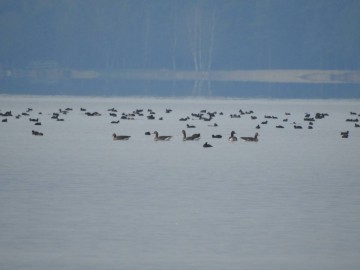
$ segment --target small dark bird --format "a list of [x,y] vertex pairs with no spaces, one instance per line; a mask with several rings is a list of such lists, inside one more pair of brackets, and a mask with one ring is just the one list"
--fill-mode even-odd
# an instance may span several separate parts
[[340,134],[342,138],[348,138],[349,136],[349,131],[344,131],[346,132],[341,132]]
[[208,148],[213,146],[211,145],[206,142],[205,143],[203,146],[204,148]]
[[39,136],[43,136],[43,133],[33,130],[32,131],[32,135]]

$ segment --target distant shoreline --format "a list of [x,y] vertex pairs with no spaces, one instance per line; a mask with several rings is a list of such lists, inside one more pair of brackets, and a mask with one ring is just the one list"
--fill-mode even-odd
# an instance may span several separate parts
[[48,83],[71,80],[96,80],[100,79],[109,80],[147,80],[170,81],[210,81],[233,82],[251,82],[274,83],[316,84],[360,84],[360,70],[316,70],[296,69],[292,70],[288,69],[266,70],[238,70],[224,71],[220,70],[216,71],[178,71],[162,69],[158,70],[116,70],[112,71],[90,70],[81,70],[64,68],[56,66],[39,66],[20,69],[0,69],[0,80],[27,80],[31,82]]
[[346,70],[244,70],[222,71],[182,71],[160,70],[117,70],[119,71],[107,72],[85,71],[72,71],[73,79],[96,79],[104,78],[111,79],[134,80],[173,80],[206,81],[261,82],[286,83],[306,83],[315,84],[322,83],[341,84],[345,83],[360,84],[360,71]]

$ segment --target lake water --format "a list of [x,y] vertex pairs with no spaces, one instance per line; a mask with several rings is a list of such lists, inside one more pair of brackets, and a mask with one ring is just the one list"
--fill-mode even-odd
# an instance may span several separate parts
[[[0,269],[180,269],[300,269],[360,269],[360,129],[346,119],[360,117],[349,112],[360,113],[360,100],[269,100],[116,98],[0,96],[1,114],[11,109],[14,116],[0,123]],[[120,124],[110,124],[114,119],[107,110],[114,107],[119,115],[144,108],[144,117],[136,116],[134,120],[120,120]],[[259,131],[259,143],[241,141],[230,143],[227,139],[233,129],[240,136],[252,136]],[[211,122],[194,119],[191,114],[204,110],[218,113]],[[317,112],[330,114],[323,119],[315,120],[313,129],[308,129],[308,123],[303,120],[306,112],[314,117]],[[172,141],[156,142],[144,132],[157,130],[161,135],[173,135]],[[182,128],[189,134],[201,132],[201,141],[182,142]],[[62,123],[51,118],[52,112],[72,107]],[[129,141],[112,141],[113,132],[122,135],[132,135]],[[80,110],[81,106],[89,112],[98,111],[102,116],[88,117]],[[255,112],[230,119],[229,114],[239,114],[239,109]],[[25,112],[29,107],[33,108],[30,115],[15,119],[15,115]],[[277,116],[279,119],[268,119],[268,125],[262,124],[265,115]],[[147,120],[148,108],[155,112],[155,120]],[[339,132],[350,130],[349,139],[342,139]],[[42,126],[35,126],[28,118],[39,118]],[[45,136],[32,136],[31,129],[43,132]],[[223,139],[212,139],[211,134],[222,134]],[[293,129],[293,122],[302,125],[304,129]],[[196,129],[186,129],[186,124],[196,125]],[[213,148],[202,148],[206,140]],[[178,119],[188,116],[190,120],[183,122]],[[165,114],[166,107],[173,109],[171,113]],[[284,130],[274,127],[283,124]],[[261,129],[254,129],[260,123]]]

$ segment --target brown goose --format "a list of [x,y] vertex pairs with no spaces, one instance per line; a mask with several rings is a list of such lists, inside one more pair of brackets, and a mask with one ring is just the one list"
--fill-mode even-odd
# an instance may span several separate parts
[[114,132],[113,135],[113,140],[127,140],[132,136],[122,135],[116,135]]
[[258,138],[259,134],[257,133],[256,132],[254,137],[242,137],[240,138],[246,141],[253,142],[257,142],[258,140]]
[[188,137],[186,137],[186,133],[185,130],[182,130],[183,136],[183,141],[190,141],[199,140],[200,138],[200,133],[196,133]]
[[159,136],[157,131],[155,131],[152,133],[156,135],[155,136],[154,140],[157,141],[168,141],[173,137],[171,136]]

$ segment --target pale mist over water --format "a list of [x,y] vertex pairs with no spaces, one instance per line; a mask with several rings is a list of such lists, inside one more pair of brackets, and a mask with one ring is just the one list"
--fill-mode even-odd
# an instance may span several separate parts
[[[359,168],[360,129],[345,120],[359,118],[360,104],[359,100],[272,100],[109,98],[0,96],[1,113],[11,110],[13,115],[5,122],[0,122],[0,269],[7,269],[207,269],[360,269],[360,191]],[[260,134],[258,143],[241,141],[231,142],[227,140],[233,129],[238,137]],[[218,112],[212,121],[197,120],[190,115],[201,111]],[[173,135],[170,142],[154,142],[154,135],[146,136],[144,132],[157,130],[161,135]],[[313,118],[317,112],[329,114],[324,118],[315,120],[312,130],[304,120],[305,113],[310,113]],[[182,128],[189,134],[201,132],[201,140],[192,142],[182,142]],[[130,113],[137,109],[144,109],[144,116],[135,116],[133,120],[120,120],[121,112]],[[68,114],[59,116],[65,121],[56,121],[50,117],[60,109],[73,108]],[[112,141],[113,132],[120,135],[131,135],[129,141]],[[101,116],[87,117],[80,107],[90,112],[100,112]],[[230,114],[239,114],[240,109],[254,114],[245,114],[238,118],[230,118]],[[147,120],[149,108],[155,112],[155,120]],[[118,110],[117,117],[108,116],[110,107]],[[38,118],[42,125],[37,127],[28,118]],[[29,116],[14,117],[30,108]],[[45,136],[32,136],[31,130],[42,132]],[[348,130],[349,138],[341,138],[340,132]],[[222,134],[222,139],[212,139],[211,134]],[[294,130],[293,121],[304,128]],[[206,149],[201,146],[206,142],[214,146]],[[187,129],[185,124],[196,125],[195,129]],[[190,120],[183,122],[178,120],[188,116]],[[165,113],[166,108],[174,110],[170,114]],[[109,124],[119,118],[120,124]],[[264,119],[265,115],[279,118]],[[352,110],[358,115],[349,115]],[[283,124],[283,129],[274,128]]]

